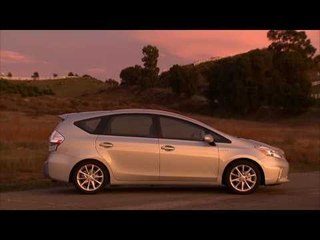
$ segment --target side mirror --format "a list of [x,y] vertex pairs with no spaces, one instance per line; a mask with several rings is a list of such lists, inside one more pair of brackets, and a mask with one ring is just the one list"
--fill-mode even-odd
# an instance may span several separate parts
[[214,138],[213,137],[211,134],[206,134],[205,136],[204,134],[204,139],[203,140],[208,143],[211,144],[214,142]]

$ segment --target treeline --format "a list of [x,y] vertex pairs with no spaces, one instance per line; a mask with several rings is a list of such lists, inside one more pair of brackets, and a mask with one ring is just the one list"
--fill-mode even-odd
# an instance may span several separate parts
[[255,50],[242,55],[224,59],[217,62],[209,69],[205,73],[208,80],[209,78],[209,86],[207,92],[207,98],[211,101],[212,105],[220,111],[228,113],[248,114],[256,111],[262,107],[267,107],[283,111],[287,113],[300,113],[306,109],[310,103],[310,97],[311,83],[308,78],[307,74],[308,66],[308,60],[296,52],[284,52],[278,53],[268,49],[264,50]]
[[164,72],[159,75],[159,69],[157,65],[159,54],[159,50],[154,46],[149,45],[144,47],[142,51],[143,55],[142,61],[144,66],[137,65],[125,68],[120,72],[121,84],[123,86],[134,86],[138,87],[142,90],[153,87],[171,87],[174,93],[181,95],[185,95],[190,96],[194,95],[197,91],[198,87],[198,80],[200,76],[197,69],[193,65],[187,66],[183,66],[175,65],[171,67],[169,71]]
[[28,97],[46,95],[54,95],[54,92],[49,88],[45,88],[41,89],[35,86],[31,86],[27,85],[24,83],[13,83],[7,80],[1,79],[0,82],[0,94],[7,93],[19,94],[23,97]]
[[148,46],[143,49],[143,56],[144,67],[137,65],[123,69],[120,75],[122,80],[121,85],[130,86],[137,86],[143,89],[150,87],[169,87],[177,95],[189,97],[195,94],[201,94],[206,96],[210,103],[212,111],[221,113],[225,115],[244,115],[253,113],[262,108],[292,114],[299,114],[306,110],[311,104],[310,92],[311,88],[311,82],[307,72],[312,68],[319,67],[319,55],[313,58],[316,51],[304,31],[286,30],[270,30],[267,36],[271,43],[267,49],[258,49],[242,54],[196,65],[191,64],[184,66],[174,65],[169,70],[158,75],[157,60],[160,51],[154,46]]

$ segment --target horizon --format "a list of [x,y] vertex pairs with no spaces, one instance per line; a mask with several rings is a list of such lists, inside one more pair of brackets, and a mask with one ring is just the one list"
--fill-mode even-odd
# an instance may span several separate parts
[[[41,78],[53,78],[53,73],[57,73],[60,78],[71,72],[80,76],[88,74],[100,80],[111,78],[120,82],[120,71],[128,66],[141,65],[142,47],[149,44],[156,46],[159,50],[158,66],[160,67],[160,72],[167,70],[174,64],[182,65],[195,63],[203,60],[218,57],[226,57],[247,52],[254,49],[267,47],[270,43],[267,37],[267,30],[73,30],[69,31],[63,30],[0,30],[0,74],[11,72],[14,78],[21,77],[30,78],[33,72],[39,72]],[[316,54],[320,53],[320,30],[304,30],[313,45],[317,50]]]

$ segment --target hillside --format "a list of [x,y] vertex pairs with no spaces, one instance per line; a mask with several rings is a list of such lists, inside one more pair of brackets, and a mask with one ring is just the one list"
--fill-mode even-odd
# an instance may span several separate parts
[[[200,96],[193,96],[192,98],[178,97],[168,88],[153,88],[142,91],[134,87],[120,87],[112,88],[106,84],[97,80],[79,78],[78,80],[74,79],[35,81],[26,82],[30,87],[35,87],[40,89],[49,88],[53,90],[56,95],[41,95],[25,97],[16,93],[1,93],[0,102],[0,168],[4,170],[0,174],[0,189],[7,183],[18,182],[43,181],[42,168],[43,163],[47,157],[48,138],[59,121],[57,115],[70,112],[119,109],[124,108],[147,108],[167,110],[181,113],[200,120],[224,132],[240,137],[251,138],[281,147],[286,151],[292,168],[298,170],[314,170],[319,169],[319,134],[315,129],[319,124],[319,111],[310,111],[303,115],[293,118],[274,118],[270,121],[259,121],[232,119],[227,119],[212,117],[211,109],[205,99]],[[16,81],[11,84],[23,84]]]
[[[3,92],[0,84],[0,110],[16,111],[39,115],[44,114],[52,114],[54,115],[69,112],[103,110],[107,110],[121,108],[146,108],[165,109],[183,112],[219,116],[214,112],[207,99],[201,95],[195,95],[192,97],[178,96],[172,92],[171,88],[152,88],[141,91],[136,87],[113,87],[108,84],[96,79],[80,77],[76,78],[49,80],[17,81],[11,80],[6,81],[21,87],[17,89],[26,90],[20,85],[28,86],[33,91],[33,87],[37,88],[41,94],[29,94],[25,95],[21,94],[14,94],[10,92]],[[283,117],[276,112],[271,112],[267,109],[263,109],[253,114],[244,116],[243,118],[261,120],[276,120]],[[315,118],[320,117],[320,111],[317,109],[311,109],[300,117]],[[53,94],[46,94],[46,90],[52,90]]]
[[29,81],[21,80],[15,80],[9,81],[16,84],[26,83],[26,85],[35,86],[41,89],[50,88],[54,92],[56,96],[61,97],[77,97],[87,93],[95,92],[101,90],[105,88],[105,84],[101,81],[94,78],[88,78],[80,77],[76,78],[75,77],[71,78],[58,79],[48,80],[27,80]]

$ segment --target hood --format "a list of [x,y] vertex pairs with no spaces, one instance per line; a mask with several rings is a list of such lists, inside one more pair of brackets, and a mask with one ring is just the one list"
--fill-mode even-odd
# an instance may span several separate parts
[[241,141],[251,145],[254,147],[261,146],[267,147],[274,150],[279,151],[283,153],[285,152],[281,149],[274,146],[269,145],[265,143],[250,139],[240,138],[238,139],[241,140]]

